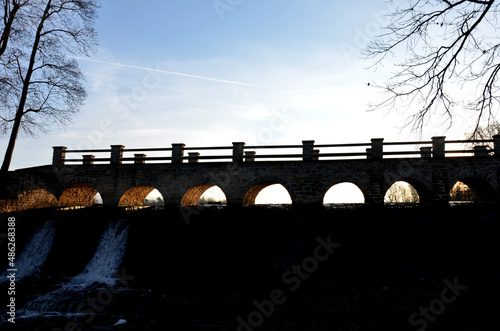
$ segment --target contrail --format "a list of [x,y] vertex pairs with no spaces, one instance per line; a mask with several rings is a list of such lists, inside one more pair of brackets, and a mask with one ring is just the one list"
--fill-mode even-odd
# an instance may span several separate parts
[[210,81],[220,83],[236,85],[244,86],[261,87],[254,84],[245,83],[236,81],[226,80],[208,77],[169,71],[144,67],[129,65],[118,63],[104,61],[85,58],[72,56],[70,57],[75,59],[87,61],[123,67],[148,71],[180,76]]

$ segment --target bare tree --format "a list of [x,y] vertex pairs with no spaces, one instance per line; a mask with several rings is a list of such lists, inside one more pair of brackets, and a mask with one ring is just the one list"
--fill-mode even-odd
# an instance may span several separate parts
[[465,133],[465,138],[468,142],[464,143],[464,148],[471,150],[478,146],[486,146],[490,155],[492,155],[494,147],[494,143],[491,141],[494,135],[500,135],[500,124],[497,120],[493,120],[488,124],[479,126]]
[[493,120],[487,125],[485,125],[477,127],[476,129],[466,133],[466,139],[469,140],[483,140],[492,139],[493,136],[498,135],[500,134],[500,124],[497,120]]
[[384,203],[401,203],[420,202],[420,199],[418,193],[414,187],[406,182],[398,181],[393,184],[387,191],[384,198]]
[[[367,59],[375,59],[375,68],[382,64],[389,55],[403,56],[401,63],[395,64],[396,70],[385,84],[374,84],[388,93],[388,97],[379,103],[373,104],[372,108],[387,107],[410,111],[406,125],[411,125],[414,130],[421,130],[434,114],[445,118],[451,127],[456,110],[471,109],[477,111],[475,129],[484,121],[489,122],[495,117],[500,101],[498,76],[500,69],[500,42],[497,36],[499,5],[496,0],[410,0],[392,12],[389,17],[391,23],[386,27],[386,31],[368,45],[364,52]],[[474,93],[474,99],[465,100],[462,90],[470,87]]]
[[96,43],[96,35],[93,26],[98,6],[96,0],[28,0],[24,1],[3,1],[4,14],[1,46],[5,48],[0,55],[0,127],[3,134],[10,133],[8,145],[0,172],[3,179],[9,169],[17,137],[20,132],[33,136],[37,131],[47,131],[52,124],[65,125],[70,122],[71,115],[79,110],[86,96],[85,90],[82,84],[83,76],[76,61],[69,56],[82,54],[89,55]]
[[15,20],[18,12],[22,7],[26,6],[29,0],[17,1],[19,0],[3,0],[0,4],[0,8],[4,14],[2,22],[3,24],[1,32],[0,43],[0,58],[7,48],[8,43],[11,36],[16,34],[17,32],[14,25]]

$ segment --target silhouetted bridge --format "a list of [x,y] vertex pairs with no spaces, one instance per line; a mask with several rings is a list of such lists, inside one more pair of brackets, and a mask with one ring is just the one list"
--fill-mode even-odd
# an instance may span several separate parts
[[94,196],[99,192],[105,206],[132,206],[143,205],[145,198],[152,190],[157,189],[163,197],[165,204],[184,205],[197,205],[203,193],[210,187],[217,186],[224,192],[228,206],[244,206],[253,205],[259,192],[271,184],[281,184],[286,188],[294,205],[321,205],[326,192],[335,184],[346,182],[353,183],[362,191],[366,204],[383,204],[386,190],[397,181],[406,181],[417,190],[421,203],[447,204],[450,190],[457,181],[467,184],[478,200],[499,203],[500,149],[500,136],[495,136],[490,140],[465,141],[461,140],[446,141],[444,137],[433,137],[431,141],[386,142],[382,139],[373,139],[367,143],[341,144],[317,144],[310,140],[294,145],[247,146],[242,142],[234,142],[232,146],[214,147],[187,147],[183,144],[173,144],[168,148],[152,148],[128,149],[120,145],[114,145],[109,149],[81,150],[69,150],[65,147],[54,147],[52,165],[21,169],[9,173],[9,178],[3,198],[3,211],[7,211],[54,206],[91,206],[94,202]]

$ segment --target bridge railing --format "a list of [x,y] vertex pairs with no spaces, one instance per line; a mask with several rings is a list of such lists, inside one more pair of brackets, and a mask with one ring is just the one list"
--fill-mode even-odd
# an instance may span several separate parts
[[[455,156],[492,157],[500,157],[500,135],[495,135],[492,139],[478,140],[446,140],[444,136],[434,137],[428,141],[390,142],[384,142],[384,138],[375,138],[366,143],[332,144],[315,144],[315,140],[305,140],[299,145],[262,145],[248,146],[243,142],[233,142],[232,146],[200,147],[187,147],[181,143],[177,143],[167,148],[135,148],[127,149],[122,145],[113,145],[108,149],[70,150],[63,146],[53,147],[53,164],[75,164],[92,165],[98,163],[117,165],[125,163],[138,165],[148,163],[171,163],[175,164],[188,163],[197,163],[201,161],[214,162],[232,162],[237,163],[275,160],[296,161],[300,160],[308,162],[323,160],[348,159],[367,159],[378,160],[386,158],[403,157],[426,158],[442,158]],[[66,158],[68,154],[79,154],[81,158]],[[96,153],[105,156],[96,158]],[[153,153],[155,156],[149,156],[145,153]],[[459,145],[453,149],[447,147]],[[407,148],[413,146],[412,150]]]

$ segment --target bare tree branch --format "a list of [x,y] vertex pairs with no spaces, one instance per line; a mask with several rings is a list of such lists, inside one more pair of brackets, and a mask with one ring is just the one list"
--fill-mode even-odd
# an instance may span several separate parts
[[[421,131],[433,114],[446,119],[451,127],[457,108],[477,110],[477,127],[485,117],[493,117],[499,105],[498,68],[499,63],[498,54],[499,41],[494,33],[497,28],[495,23],[499,12],[499,4],[494,0],[487,1],[471,0],[450,1],[438,0],[414,0],[406,7],[395,10],[390,16],[392,23],[386,27],[386,32],[367,45],[364,54],[366,58],[375,60],[374,67],[383,63],[389,54],[405,56],[404,62],[394,65],[397,71],[383,84],[376,83],[372,85],[383,90],[389,95],[380,102],[371,105],[372,109],[383,108],[394,108],[409,112],[405,126],[411,125],[413,130]],[[473,88],[482,90],[482,94],[472,102],[467,101],[460,89]]]

